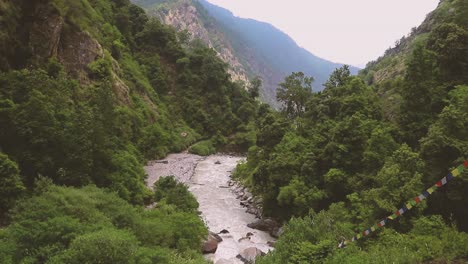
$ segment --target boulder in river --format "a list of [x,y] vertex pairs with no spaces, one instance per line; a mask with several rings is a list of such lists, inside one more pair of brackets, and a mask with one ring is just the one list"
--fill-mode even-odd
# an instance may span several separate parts
[[209,234],[208,238],[210,239],[210,238],[214,239],[218,242],[222,242],[223,240],[219,235],[213,232],[209,232]]
[[222,230],[217,234],[227,234],[230,232],[228,230],[224,229]]
[[245,249],[236,257],[245,263],[254,263],[256,258],[259,256],[262,256],[267,255],[256,247],[251,247],[246,249]]
[[284,231],[283,227],[277,227],[279,228],[274,228],[274,229],[269,231],[269,233],[272,237],[277,238],[279,238],[284,232]]
[[221,163],[219,160],[215,162],[216,165],[220,165]]
[[280,227],[280,224],[274,220],[270,218],[264,218],[251,223],[247,225],[248,227],[259,230],[264,231],[270,232]]
[[218,247],[218,243],[222,241],[222,238],[218,235],[214,233],[210,232],[207,239],[203,244],[202,249],[202,253],[204,254],[215,253]]

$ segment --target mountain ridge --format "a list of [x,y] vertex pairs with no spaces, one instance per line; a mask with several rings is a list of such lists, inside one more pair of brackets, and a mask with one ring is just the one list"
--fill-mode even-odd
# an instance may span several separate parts
[[[315,78],[313,89],[318,92],[323,89],[322,85],[327,80],[329,75],[337,68],[341,67],[343,64],[331,62],[316,56],[299,45],[287,34],[270,24],[253,19],[236,17],[231,11],[212,4],[204,0],[184,0],[175,2],[152,0],[134,0],[133,2],[145,8],[150,15],[157,17],[180,30],[180,24],[185,23],[187,28],[194,21],[190,18],[192,14],[185,12],[186,16],[180,11],[181,16],[176,20],[166,21],[171,12],[175,10],[181,10],[181,6],[187,10],[193,5],[198,13],[198,23],[204,26],[211,35],[202,37],[202,40],[217,51],[221,57],[227,53],[231,59],[224,61],[231,65],[231,70],[237,73],[234,79],[239,81],[239,75],[251,79],[257,76],[263,81],[263,88],[261,92],[262,100],[274,106],[279,107],[276,97],[276,89],[286,76],[293,72],[301,71]],[[217,41],[222,42],[221,48],[209,43]],[[358,68],[350,67],[353,74],[357,73]],[[196,36],[200,32],[190,32]],[[233,61],[236,66],[232,67]]]

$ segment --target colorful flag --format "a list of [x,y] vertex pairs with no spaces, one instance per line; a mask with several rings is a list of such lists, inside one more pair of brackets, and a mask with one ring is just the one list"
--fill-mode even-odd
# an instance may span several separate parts
[[454,177],[450,172],[446,177],[448,181],[452,180]]
[[426,190],[429,194],[432,194],[436,189],[436,187],[434,186],[431,187]]
[[[376,230],[381,227],[385,226],[388,220],[388,219],[393,220],[404,214],[406,212],[411,209],[429,196],[439,188],[447,184],[451,180],[455,177],[459,176],[463,172],[465,168],[468,168],[468,159],[464,163],[453,170],[448,175],[426,190],[421,194],[413,199],[409,201],[400,209],[377,224],[362,232],[355,235],[350,241],[353,242],[358,240],[363,237],[368,235]],[[342,242],[346,245],[347,241]]]

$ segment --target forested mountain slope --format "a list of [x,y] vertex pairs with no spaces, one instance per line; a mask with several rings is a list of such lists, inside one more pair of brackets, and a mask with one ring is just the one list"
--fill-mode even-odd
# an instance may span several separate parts
[[[199,43],[186,50],[178,32],[155,19],[149,19],[143,10],[126,0],[42,0],[38,1],[2,0],[0,6],[0,263],[86,263],[100,259],[114,263],[203,263],[199,250],[202,237],[206,234],[206,229],[196,213],[196,208],[178,207],[145,187],[145,174],[143,167],[147,159],[164,157],[167,153],[183,150],[198,140],[206,139],[198,149],[208,154],[223,145],[239,148],[248,148],[249,124],[256,112],[255,94],[249,94],[244,87],[231,81],[225,63],[217,57],[216,52]],[[183,186],[169,185],[167,192],[177,193],[182,202],[194,199]],[[143,211],[142,206],[159,200],[158,209]],[[190,226],[191,231],[183,230],[183,226]]]
[[463,27],[467,27],[467,5],[466,1],[458,1],[442,0],[439,4],[436,10],[428,14],[422,24],[416,27],[412,28],[410,33],[395,42],[395,47],[387,50],[383,56],[374,61],[369,62],[364,70],[360,73],[367,82],[378,84],[403,76],[406,69],[405,60],[417,46],[427,38],[429,33],[439,26],[442,23],[456,23]]
[[[237,167],[236,176],[263,198],[265,214],[287,222],[285,233],[279,240],[275,251],[259,262],[268,263],[399,263],[466,262],[468,257],[468,213],[467,209],[468,169],[401,216],[393,220],[387,218],[411,201],[468,159],[468,47],[467,2],[460,0],[444,0],[420,28],[427,28],[412,36],[411,48],[386,56],[375,64],[370,64],[360,77],[352,76],[345,66],[331,75],[322,92],[309,94],[309,79],[300,73],[291,75],[282,82],[279,97],[285,106],[281,113],[265,112],[257,121],[258,128],[256,146],[249,149],[247,162]],[[373,69],[380,67],[382,71],[393,71],[393,67],[382,64],[388,58],[401,60],[405,65],[389,79],[366,83]],[[342,249],[337,248],[338,242],[353,238],[357,233],[364,237]],[[388,221],[383,229],[375,225],[384,219]],[[370,236],[365,235],[364,230],[369,230]]]
[[[275,96],[278,85],[284,77],[292,72],[302,71],[316,79],[313,86],[316,91],[323,89],[322,85],[333,70],[342,66],[342,64],[333,63],[312,54],[299,46],[287,35],[269,24],[253,20],[236,17],[229,11],[214,5],[206,1],[181,0],[177,1],[155,0],[134,0],[134,2],[146,8],[150,14],[158,17],[166,23],[172,25],[181,30],[187,29],[195,38],[200,38],[203,42],[217,50],[221,58],[231,66],[231,71],[235,80],[253,79],[257,75],[263,82],[261,96],[265,102],[278,106]],[[357,68],[352,67],[351,72],[357,73]]]

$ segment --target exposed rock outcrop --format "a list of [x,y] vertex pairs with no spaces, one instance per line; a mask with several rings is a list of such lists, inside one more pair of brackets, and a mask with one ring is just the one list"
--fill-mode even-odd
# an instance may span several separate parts
[[47,5],[36,5],[34,10],[33,21],[29,35],[31,51],[35,56],[37,58],[49,58],[53,56],[57,56],[60,41],[64,24],[64,20],[57,10],[49,8]]
[[[31,15],[31,26],[29,30],[29,43],[35,62],[44,62],[51,58],[57,58],[63,65],[68,74],[79,81],[82,84],[86,85],[92,83],[89,74],[88,65],[98,59],[104,57],[104,50],[98,41],[91,36],[88,32],[82,31],[74,26],[68,25],[57,9],[54,8],[49,5],[40,4],[36,4]],[[111,58],[112,62],[112,67],[113,91],[121,103],[126,104],[130,104],[129,93],[129,88],[119,76],[121,74],[118,62]]]
[[207,45],[215,50],[220,58],[230,66],[228,71],[233,81],[240,81],[249,82],[247,71],[236,56],[234,50],[220,29],[213,23],[209,24],[202,20],[203,16],[190,0],[181,0],[174,2],[169,10],[156,8],[154,9],[150,9],[149,14],[159,18],[161,20],[166,24],[174,27],[180,31],[187,30],[190,34],[190,40],[196,39],[200,39]]

